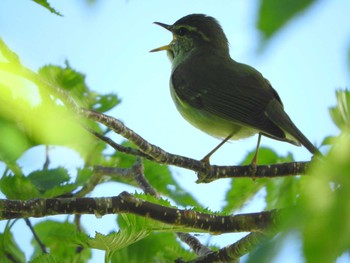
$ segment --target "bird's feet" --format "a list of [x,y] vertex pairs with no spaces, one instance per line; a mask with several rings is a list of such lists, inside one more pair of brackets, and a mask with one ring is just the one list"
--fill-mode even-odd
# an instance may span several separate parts
[[197,183],[211,182],[210,181],[211,173],[210,156],[207,155],[207,156],[200,160],[201,165],[200,169],[197,174],[198,180],[197,178]]

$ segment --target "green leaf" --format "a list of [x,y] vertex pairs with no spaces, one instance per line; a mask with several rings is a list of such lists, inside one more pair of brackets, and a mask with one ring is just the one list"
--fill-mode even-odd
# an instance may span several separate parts
[[300,191],[299,186],[299,178],[295,177],[286,177],[282,178],[275,178],[270,180],[266,180],[266,195],[265,200],[267,205],[266,208],[268,210],[272,209],[290,207],[296,205]]
[[46,0],[31,0],[38,4],[42,6],[48,10],[52,13],[58,15],[58,16],[62,16],[61,14],[52,7],[50,5]]
[[333,121],[337,126],[340,130],[344,130],[349,131],[350,129],[350,92],[347,90],[337,90],[336,93],[337,105],[329,108],[329,111]]
[[39,75],[41,76],[58,87],[70,92],[70,94],[75,100],[75,101],[79,102],[80,106],[100,112],[104,112],[111,109],[120,103],[119,98],[114,94],[110,94],[102,95],[97,93],[90,90],[85,81],[85,75],[75,70],[69,65],[67,60],[65,67],[58,66],[52,65],[47,65],[39,69]]
[[6,229],[4,233],[0,233],[0,262],[5,263],[9,263],[18,262],[18,263],[22,262],[26,262],[25,256],[24,254],[16,243],[11,232],[7,229]]
[[70,177],[67,170],[62,167],[57,168],[45,170],[41,170],[35,171],[33,172],[28,175],[28,179],[37,187],[39,191],[44,192],[53,188],[61,184],[66,183],[70,180]]
[[[232,180],[231,189],[227,192],[226,197],[227,203],[223,210],[223,211],[228,212],[232,212],[243,207],[248,202],[262,189],[267,185],[267,196],[266,194],[268,205],[272,205],[271,200],[275,200],[274,198],[279,198],[279,197],[275,192],[274,184],[278,183],[273,181],[276,179],[256,179],[252,177],[251,179],[247,178],[237,179]],[[291,155],[288,155],[284,157],[278,155],[271,149],[263,147],[260,147],[259,151],[258,160],[258,164],[263,165],[275,163],[288,162],[292,161],[293,159]],[[251,162],[255,153],[255,150],[253,150],[245,157],[242,163],[244,165],[249,165]],[[284,180],[278,184],[283,184]]]
[[114,94],[107,94],[105,95],[99,95],[95,97],[95,100],[93,106],[92,104],[92,109],[98,112],[100,112],[102,113],[107,111],[113,108],[120,103],[120,99]]
[[0,187],[1,191],[8,199],[25,200],[36,198],[40,196],[40,194],[38,190],[32,182],[26,177],[22,175],[11,175],[7,176],[3,176],[0,181]]
[[264,186],[262,182],[260,180],[258,181],[254,181],[252,177],[252,179],[244,178],[240,178],[242,179],[236,179],[232,180],[231,189],[227,192],[226,197],[225,199],[227,203],[223,209],[224,212],[228,213],[236,211],[238,209],[243,207],[248,201],[252,199],[255,194]]
[[145,218],[132,215],[120,214],[118,217],[120,227],[120,231],[106,235],[96,233],[95,237],[90,239],[87,241],[88,247],[96,249],[104,250],[108,252],[117,250],[127,246],[136,242],[148,236],[151,232],[150,220]]
[[[47,248],[49,248],[50,254],[58,258],[62,259],[66,262],[86,262],[91,256],[91,251],[88,249],[83,249],[79,244],[83,239],[85,235],[77,231],[76,227],[74,224],[67,222],[59,222],[48,220],[43,222],[36,224],[34,228],[37,234],[40,238]],[[32,243],[35,248],[34,257],[42,254],[41,250],[36,241],[32,239]],[[78,249],[81,252],[77,253]]]
[[86,100],[89,90],[85,82],[85,75],[72,69],[67,61],[65,67],[58,66],[52,65],[48,65],[44,66],[39,69],[38,74],[56,86],[68,91],[73,96],[75,100],[79,101],[81,106],[89,108],[90,101]]
[[62,258],[57,257],[50,254],[43,254],[34,258],[29,262],[32,263],[58,263],[62,262]]
[[112,253],[111,262],[126,262],[130,263],[149,262],[159,262],[157,263],[165,262],[174,262],[175,259],[181,258],[186,261],[194,259],[196,255],[185,249],[184,249],[176,239],[175,235],[171,233],[153,233],[145,238],[122,249],[116,251]]
[[5,119],[0,116],[0,160],[8,161],[12,162],[17,160],[24,152],[35,144],[27,135],[23,129],[16,123],[12,121]]
[[269,39],[280,29],[295,16],[305,10],[313,4],[315,0],[261,0],[260,3],[257,25],[257,29],[258,28],[262,34],[264,39]]
[[84,186],[90,179],[93,175],[94,173],[92,169],[88,168],[84,168],[82,169],[78,169],[78,172],[75,184],[78,186]]
[[[126,247],[147,237],[153,232],[170,232],[174,233],[179,232],[188,232],[193,231],[196,229],[181,227],[183,226],[176,226],[164,223],[144,217],[138,216],[131,214],[118,214],[118,222],[120,229],[118,232],[104,235],[97,233],[95,237],[88,240],[84,244],[90,248],[104,250],[108,252],[112,252]],[[157,200],[163,202],[163,201]]]
[[66,185],[62,185],[56,186],[44,192],[41,196],[41,197],[46,198],[50,198],[57,197],[68,194],[73,192],[77,187],[75,184],[64,184]]
[[316,159],[310,171],[310,176],[302,178],[303,187],[301,194],[300,208],[291,220],[297,220],[303,224],[300,227],[303,235],[304,251],[307,262],[335,262],[336,258],[342,254],[347,252],[350,246],[350,160],[350,133],[345,132],[337,138],[327,156],[321,159]]

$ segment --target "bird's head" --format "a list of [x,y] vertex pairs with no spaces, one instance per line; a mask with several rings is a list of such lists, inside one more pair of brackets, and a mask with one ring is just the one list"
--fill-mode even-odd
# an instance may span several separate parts
[[212,17],[201,14],[192,14],[184,17],[175,22],[173,25],[169,25],[158,22],[154,23],[172,32],[173,36],[173,40],[167,45],[151,50],[151,52],[166,50],[170,59],[173,63],[176,61],[180,62],[188,56],[192,51],[209,50],[206,52],[213,52],[226,55],[229,53],[228,42],[226,37],[220,25],[216,19]]

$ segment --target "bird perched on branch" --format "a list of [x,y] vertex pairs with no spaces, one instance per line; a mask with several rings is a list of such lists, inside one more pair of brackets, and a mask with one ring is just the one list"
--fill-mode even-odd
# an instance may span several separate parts
[[202,159],[208,162],[211,155],[228,140],[234,140],[249,137],[255,134],[259,134],[255,155],[252,162],[255,166],[261,137],[263,135],[274,139],[291,143],[298,146],[303,145],[313,154],[319,153],[318,149],[310,142],[296,126],[284,110],[282,102],[277,92],[272,87],[268,80],[264,78],[260,72],[248,65],[240,63],[232,59],[229,54],[228,40],[217,20],[212,17],[201,14],[191,14],[180,19],[172,25],[156,22],[156,24],[172,32],[173,38],[170,44],[151,50],[153,52],[165,50],[172,64],[172,69],[170,81],[170,86],[172,98],[178,110],[186,120],[199,129],[215,137],[222,138],[222,142]]

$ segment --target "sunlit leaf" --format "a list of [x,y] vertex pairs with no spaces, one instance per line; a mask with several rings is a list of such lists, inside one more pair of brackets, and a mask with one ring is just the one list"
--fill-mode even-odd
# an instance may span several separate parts
[[18,159],[24,152],[35,144],[26,134],[24,130],[16,123],[10,120],[5,119],[0,117],[0,160],[9,161],[14,161]]
[[[40,144],[63,145],[78,150],[84,156],[92,145],[91,142],[93,137],[81,127],[78,116],[52,98],[47,87],[35,85],[29,81],[22,78],[21,76],[0,71],[1,81],[6,82],[6,86],[0,84],[0,104],[7,107],[0,107],[0,118],[12,123],[12,126],[7,125],[7,129],[11,129],[15,131],[13,135],[19,137],[23,143],[22,149],[16,151],[7,155],[15,157],[29,146],[26,145]],[[21,72],[20,66],[13,65],[13,72]],[[17,125],[14,129],[13,125]]]

